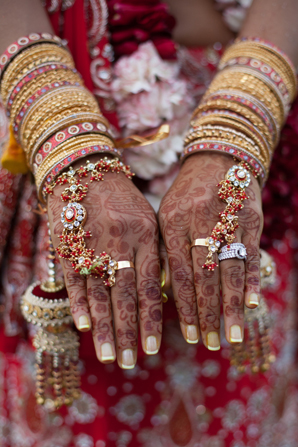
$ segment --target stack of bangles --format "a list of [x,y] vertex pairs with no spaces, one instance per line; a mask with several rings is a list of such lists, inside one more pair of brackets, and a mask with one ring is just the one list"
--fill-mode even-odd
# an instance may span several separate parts
[[[45,203],[47,194],[51,193],[55,185],[69,183],[61,197],[63,201],[68,201],[67,205],[62,204],[61,211],[64,228],[58,251],[59,256],[70,261],[75,271],[83,275],[93,275],[103,278],[107,286],[115,285],[115,271],[122,268],[135,268],[131,261],[114,261],[106,252],[94,257],[93,250],[86,248],[85,239],[92,235],[82,229],[87,217],[86,209],[79,203],[86,195],[89,186],[80,184],[80,178],[90,176],[90,182],[103,179],[104,172],[124,173],[128,178],[132,177],[128,167],[121,162],[121,153],[116,147],[109,128],[109,124],[102,114],[95,98],[84,85],[81,77],[75,68],[72,56],[60,38],[47,33],[33,33],[10,45],[0,59],[0,93],[10,121],[10,139],[20,148],[26,169],[30,169],[34,176],[40,201]],[[95,164],[89,163],[76,171],[70,167],[75,161],[96,153],[109,154],[109,160],[105,158]]]
[[189,131],[185,139],[185,145],[181,158],[183,162],[191,154],[203,151],[221,152],[232,155],[240,163],[231,167],[223,180],[219,184],[219,196],[226,204],[225,210],[219,215],[220,219],[207,239],[195,239],[190,246],[205,246],[209,249],[204,267],[212,271],[217,265],[213,256],[219,251],[218,261],[230,258],[246,259],[246,250],[243,244],[233,244],[238,223],[237,211],[242,210],[244,200],[248,198],[245,191],[250,182],[250,173],[258,179],[262,187],[268,175],[274,150],[279,140],[279,135],[297,91],[297,84],[295,68],[287,56],[272,44],[257,38],[238,39],[224,53],[219,64],[219,71],[193,114]]

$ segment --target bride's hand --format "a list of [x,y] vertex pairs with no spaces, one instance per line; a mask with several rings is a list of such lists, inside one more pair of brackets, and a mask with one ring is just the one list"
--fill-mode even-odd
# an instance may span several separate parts
[[260,267],[259,244],[263,223],[260,186],[254,176],[247,190],[249,200],[244,200],[244,208],[238,212],[239,224],[234,242],[241,242],[246,246],[248,260],[230,259],[222,261],[214,271],[202,269],[207,253],[207,247],[196,246],[190,249],[190,243],[195,239],[208,237],[219,220],[219,214],[227,205],[218,198],[218,183],[223,180],[228,169],[237,163],[228,155],[204,152],[192,155],[185,161],[177,178],[161,203],[159,214],[160,227],[167,251],[173,292],[179,316],[182,334],[189,343],[196,343],[201,335],[204,345],[213,351],[220,348],[220,290],[222,290],[223,310],[226,339],[230,342],[243,338],[244,314],[244,304],[252,309],[257,306],[260,294]]
[[[77,328],[83,330],[92,329],[94,343],[98,359],[103,362],[113,361],[117,357],[119,366],[127,369],[135,365],[137,354],[138,323],[140,325],[141,339],[144,351],[148,354],[155,354],[160,347],[162,324],[162,315],[159,256],[158,250],[159,234],[155,213],[143,195],[125,175],[108,172],[104,174],[104,181],[89,183],[89,191],[81,203],[87,209],[87,220],[84,226],[85,231],[91,231],[92,237],[87,240],[87,247],[95,249],[95,255],[105,252],[117,261],[123,260],[132,261],[136,267],[116,271],[116,285],[110,288],[103,285],[102,279],[91,277],[87,279],[74,271],[69,261],[61,259],[67,289],[69,294],[72,314]],[[63,186],[56,186],[48,199],[48,211],[54,246],[58,247],[59,241],[58,236],[62,234],[61,212],[66,203],[61,201],[60,194],[64,190]],[[78,167],[84,163],[79,161],[74,167]]]

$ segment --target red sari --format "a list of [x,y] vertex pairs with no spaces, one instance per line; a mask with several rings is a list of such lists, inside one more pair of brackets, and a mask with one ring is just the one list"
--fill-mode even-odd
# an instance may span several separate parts
[[[298,108],[297,102],[293,107],[274,158],[270,177],[263,195],[264,199],[265,226],[263,244],[276,261],[277,267],[277,284],[265,294],[273,321],[272,340],[277,359],[271,370],[264,374],[239,374],[229,361],[229,346],[222,336],[222,349],[218,352],[211,352],[201,345],[188,345],[181,336],[174,304],[171,300],[164,306],[164,327],[162,348],[156,356],[145,356],[140,347],[137,365],[133,370],[121,370],[116,364],[104,365],[97,361],[90,333],[81,334],[80,366],[82,375],[82,397],[71,406],[54,413],[36,405],[34,394],[34,353],[30,341],[34,329],[26,329],[20,316],[19,305],[21,295],[33,279],[43,279],[46,275],[46,222],[34,213],[37,203],[34,188],[29,178],[14,176],[0,170],[0,211],[1,308],[2,318],[0,338],[0,447],[9,447],[267,447],[296,446],[298,437],[297,417],[298,413],[298,402],[296,362],[297,328],[296,314],[297,274],[297,229],[295,225],[298,208],[297,162]],[[83,75],[86,85],[98,98],[102,110],[114,126],[119,128],[115,109],[109,95],[109,84],[112,74],[112,52],[107,37],[107,25],[117,58],[133,53],[141,42],[152,40],[163,59],[176,58],[176,48],[170,36],[173,20],[158,0],[117,2],[108,1],[109,17],[103,0],[50,1],[47,6],[55,32],[67,40],[79,71]],[[190,52],[180,75],[188,79],[191,90],[201,93],[207,78],[201,75],[207,72],[209,82],[216,68],[216,59],[208,58],[209,50],[198,49]],[[146,191],[147,183],[142,181],[142,186]]]

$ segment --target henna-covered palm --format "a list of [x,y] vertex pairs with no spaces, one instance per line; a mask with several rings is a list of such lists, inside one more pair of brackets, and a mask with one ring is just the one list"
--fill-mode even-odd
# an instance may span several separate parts
[[[161,340],[162,311],[160,281],[159,250],[159,234],[155,213],[143,195],[125,175],[108,172],[104,176],[104,181],[91,183],[87,194],[82,203],[87,211],[87,219],[84,229],[92,232],[92,237],[87,240],[87,247],[95,249],[95,256],[105,251],[116,261],[126,260],[134,262],[135,268],[124,269],[116,272],[116,285],[111,288],[104,286],[101,279],[91,277],[87,279],[74,271],[69,261],[61,260],[75,324],[80,329],[80,316],[86,316],[91,324],[96,352],[100,361],[109,362],[116,357],[120,366],[127,368],[135,364],[137,352],[138,321],[140,325],[142,347],[147,354],[157,353]],[[63,229],[60,215],[64,204],[60,197],[63,187],[57,186],[48,200],[48,212],[55,248],[59,243],[59,236]],[[82,163],[78,162],[74,167],[79,167]],[[113,350],[109,354],[109,346]],[[156,338],[156,348],[153,347]]]
[[161,203],[159,214],[160,227],[166,247],[174,296],[179,316],[182,333],[188,342],[195,343],[199,340],[199,328],[204,344],[211,349],[218,349],[217,337],[220,329],[220,287],[222,292],[226,340],[231,341],[230,327],[234,325],[240,326],[243,337],[244,303],[251,308],[256,307],[260,290],[259,241],[263,225],[260,186],[254,177],[247,191],[249,199],[244,202],[244,208],[238,213],[239,221],[235,242],[242,242],[246,247],[248,255],[246,262],[236,259],[224,260],[213,272],[202,268],[207,254],[207,248],[198,246],[190,249],[190,242],[197,238],[204,238],[210,235],[213,228],[219,219],[219,213],[224,210],[225,204],[219,199],[217,183],[223,180],[228,169],[236,162],[228,155],[204,152],[190,156],[183,165],[177,178]]

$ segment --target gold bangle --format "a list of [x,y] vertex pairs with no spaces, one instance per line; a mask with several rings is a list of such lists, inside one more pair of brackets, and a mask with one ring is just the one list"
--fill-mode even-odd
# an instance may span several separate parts
[[[36,145],[36,143],[44,132],[44,129],[48,127],[48,122],[45,118],[42,123],[42,127],[37,127],[32,134],[29,135],[27,141],[26,147],[26,151],[28,155],[29,160],[30,159],[33,149]],[[81,104],[77,104],[74,106],[70,107],[66,107],[65,110],[69,115],[73,115],[76,111],[88,111],[92,110],[90,106],[87,107]],[[57,115],[54,115],[52,119],[56,119]]]
[[[283,56],[272,48],[266,45],[261,42],[251,41],[242,41],[235,43],[226,50],[220,61],[220,65],[227,60],[231,59],[231,54],[233,58],[234,57],[241,57],[244,55],[254,58],[254,55],[258,55],[261,57],[261,61],[268,61],[268,65],[275,64],[275,68],[272,66],[275,70],[275,71],[280,72],[281,70],[290,81],[290,86],[291,84],[296,91],[297,87],[297,83],[296,74],[293,68]],[[243,53],[248,52],[245,54]]]
[[9,64],[3,76],[1,84],[1,93],[4,103],[6,103],[8,93],[19,81],[26,73],[44,63],[55,63],[59,62],[68,66],[74,69],[74,63],[71,54],[65,49],[54,44],[41,44],[43,45],[30,47],[29,49],[22,52]]
[[257,78],[248,74],[244,74],[239,72],[231,73],[223,72],[219,72],[211,84],[204,96],[203,99],[212,93],[220,89],[238,89],[251,95],[263,103],[266,108],[272,115],[275,121],[281,126],[283,122],[283,116],[277,99],[269,87]]
[[185,139],[185,146],[190,144],[194,140],[204,139],[209,138],[221,140],[235,144],[238,146],[243,147],[248,151],[255,154],[261,155],[259,146],[255,144],[255,142],[242,132],[239,131],[232,128],[217,125],[203,125],[189,133]]
[[[283,67],[278,60],[274,61],[267,58],[264,54],[253,51],[244,50],[241,54],[236,52],[231,54],[227,60],[221,60],[219,69],[222,70],[228,67],[239,66],[246,68],[256,69],[253,66],[239,63],[234,65],[230,64],[232,60],[238,58],[257,60],[261,63],[268,65],[272,69],[273,69],[282,80],[287,89],[291,102],[295,97],[295,84],[293,84],[291,75],[285,71]],[[257,70],[256,71],[261,73],[261,71]]]
[[[58,115],[53,116],[51,120],[47,120],[38,130],[39,132],[39,136],[36,136],[35,142],[33,146],[34,148],[37,143],[46,133],[48,129],[52,129],[58,123],[63,123],[74,118],[82,116],[88,116],[93,115],[100,116],[100,112],[95,114],[90,111],[90,106],[78,106],[72,107],[60,112],[56,114]],[[28,158],[30,158],[31,154],[30,155]]]
[[252,148],[245,142],[240,143],[240,144],[235,141],[232,141],[228,139],[220,138],[216,138],[215,136],[213,137],[208,137],[197,139],[195,139],[189,143],[186,147],[190,147],[188,146],[191,145],[199,144],[203,141],[204,142],[211,142],[219,144],[224,144],[228,146],[230,145],[234,145],[240,147],[259,161],[259,163],[263,166],[268,170],[270,162],[268,158],[266,159],[261,155],[259,151],[256,151]]
[[233,66],[227,68],[222,71],[222,73],[226,72],[227,73],[242,73],[245,75],[250,75],[258,79],[266,85],[272,92],[278,101],[280,109],[282,113],[283,121],[286,117],[288,113],[290,105],[289,97],[286,101],[277,87],[274,82],[264,75],[256,70],[245,67],[237,66]]
[[[223,95],[236,96],[244,99],[248,101],[253,105],[260,109],[261,113],[257,116],[262,116],[262,114],[267,117],[263,119],[267,127],[267,122],[270,123],[271,128],[271,132],[273,136],[274,145],[276,145],[280,131],[280,126],[276,121],[273,116],[266,108],[263,103],[254,96],[241,90],[239,90],[235,89],[220,89],[214,92],[209,96],[203,95],[202,102],[206,101],[210,98],[214,97],[214,95]],[[195,109],[192,116],[194,117],[196,111]],[[248,107],[249,111],[251,109]],[[245,105],[245,103],[242,104]]]
[[197,126],[205,124],[211,124],[226,125],[229,127],[233,128],[238,131],[240,131],[247,135],[250,139],[254,141],[256,146],[260,148],[260,153],[263,154],[264,158],[271,158],[272,152],[268,146],[267,142],[261,134],[256,135],[257,132],[256,129],[250,129],[240,118],[232,117],[228,117],[224,115],[219,114],[209,115],[200,117],[195,121],[194,125]]
[[61,130],[77,124],[89,122],[97,123],[101,124],[106,128],[106,132],[104,131],[100,132],[101,134],[106,136],[113,141],[113,137],[109,132],[109,124],[107,120],[101,115],[94,113],[83,112],[76,115],[72,115],[61,120],[55,123],[50,127],[39,137],[35,143],[31,152],[29,163],[31,167],[35,157],[39,149],[49,137],[53,135]]
[[200,104],[197,108],[194,115],[193,114],[194,120],[197,113],[211,109],[217,109],[230,110],[239,114],[243,116],[247,119],[265,135],[270,145],[273,146],[273,139],[266,125],[259,115],[251,109],[245,106],[238,103],[223,99],[215,99],[217,100],[208,99],[207,101]]
[[68,144],[59,145],[56,149],[53,155],[47,157],[45,160],[38,168],[35,175],[35,180],[37,187],[39,187],[53,167],[60,161],[77,151],[84,148],[91,146],[95,146],[106,145],[114,148],[113,142],[109,139],[100,135],[92,135],[88,138],[84,137],[75,137],[74,139],[75,141],[68,142]]
[[76,83],[83,87],[83,82],[81,78],[77,74],[65,69],[59,69],[43,74],[29,82],[27,86],[16,96],[11,107],[10,116],[11,122],[14,122],[16,117],[20,111],[20,110],[30,97],[36,92],[42,88],[56,81],[61,82],[67,81],[73,85]]
[[50,170],[53,165],[52,160],[56,158],[62,154],[62,153],[66,156],[72,153],[75,149],[83,148],[87,146],[101,144],[114,145],[111,139],[105,136],[98,134],[94,134],[90,133],[76,136],[62,143],[56,147],[53,151],[49,152],[42,162],[37,168],[36,172],[36,176],[38,176],[41,169],[49,168]]
[[[19,138],[26,152],[30,152],[29,146],[35,143],[32,140],[36,140],[40,135],[39,128],[46,122],[52,119],[64,110],[73,108],[77,106],[88,107],[90,112],[99,112],[98,104],[93,96],[87,89],[80,87],[69,86],[61,89],[57,89],[42,97],[40,101],[36,101],[25,116],[19,128]],[[79,87],[82,91],[78,92]],[[38,125],[37,129],[34,128]]]

